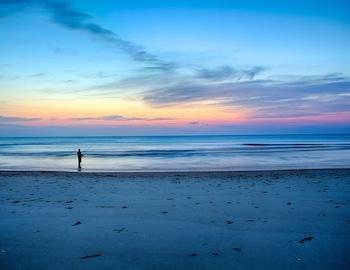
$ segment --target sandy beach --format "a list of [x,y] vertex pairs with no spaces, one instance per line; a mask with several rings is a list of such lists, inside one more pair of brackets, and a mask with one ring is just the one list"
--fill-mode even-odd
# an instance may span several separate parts
[[329,170],[302,170],[247,172],[125,173],[6,172],[0,172],[0,268],[4,270],[11,269],[211,269],[350,269],[350,169]]

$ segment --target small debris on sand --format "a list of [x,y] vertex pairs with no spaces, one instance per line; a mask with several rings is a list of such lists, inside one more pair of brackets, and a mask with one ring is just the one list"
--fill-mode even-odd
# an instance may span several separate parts
[[80,258],[81,259],[85,259],[97,257],[102,256],[99,254],[94,254],[90,255],[87,255]]
[[124,207],[124,209],[128,207],[126,206],[122,206],[123,209]]
[[307,241],[311,241],[314,237],[313,236],[309,236],[304,238],[300,240],[299,239],[299,243],[303,244],[303,243]]
[[234,222],[232,221],[228,220],[227,219],[226,224],[232,224]]
[[120,229],[114,229],[113,231],[120,233],[121,232],[126,230],[126,228],[124,227]]
[[167,212],[169,211],[163,211],[160,213],[165,214],[169,213]]
[[232,249],[238,252],[241,252],[242,250],[242,249],[238,247],[235,247]]
[[214,256],[218,256],[220,254],[217,252],[213,252],[212,255]]
[[287,205],[291,205],[291,202],[287,202]]
[[197,253],[193,253],[188,256],[194,257],[199,255]]
[[77,222],[72,225],[72,226],[76,226],[82,224],[80,221],[77,221]]

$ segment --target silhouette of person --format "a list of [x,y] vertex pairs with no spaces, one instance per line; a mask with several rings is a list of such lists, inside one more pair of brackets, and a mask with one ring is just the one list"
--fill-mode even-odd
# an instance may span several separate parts
[[81,170],[81,164],[83,155],[82,154],[79,148],[77,153],[78,161],[78,170]]

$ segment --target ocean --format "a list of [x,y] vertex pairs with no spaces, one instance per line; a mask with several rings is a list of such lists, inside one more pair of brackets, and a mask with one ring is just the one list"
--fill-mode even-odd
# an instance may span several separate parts
[[77,157],[76,153],[79,147],[83,154],[82,171],[94,172],[103,171],[109,172],[114,171],[230,171],[253,170],[324,168],[341,168],[350,167],[350,135],[235,135],[231,136],[131,136],[97,137],[30,137],[12,138],[0,137],[0,170],[70,171],[77,171]]

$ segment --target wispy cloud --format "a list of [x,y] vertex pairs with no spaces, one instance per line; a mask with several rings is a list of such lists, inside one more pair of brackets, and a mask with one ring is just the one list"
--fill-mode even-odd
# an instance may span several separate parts
[[[29,7],[40,7],[47,11],[51,16],[54,22],[68,29],[79,31],[92,35],[104,41],[109,42],[116,46],[119,50],[128,55],[134,60],[145,64],[154,69],[167,71],[176,68],[177,64],[160,59],[157,55],[151,53],[142,46],[121,38],[114,32],[102,26],[94,21],[92,16],[75,8],[67,1],[41,0],[0,0],[0,17],[5,17]],[[62,49],[58,49],[57,53],[62,53]]]
[[42,118],[34,117],[26,117],[8,116],[0,115],[0,123],[4,123],[19,122],[27,122],[38,121],[42,120]]
[[77,53],[77,51],[75,50],[59,47],[56,47],[53,51],[54,54],[61,55],[76,55]]
[[246,69],[238,69],[234,68],[231,66],[227,65],[223,65],[216,68],[202,68],[197,70],[199,78],[211,80],[235,79],[240,80],[248,79],[250,80],[254,79],[255,76],[260,73],[266,69],[265,67],[257,66]]
[[11,15],[14,13],[21,11],[29,1],[27,0],[0,0],[0,18],[3,18]]
[[304,76],[283,75],[266,77],[262,80],[257,77],[264,69],[256,68],[251,68],[253,75],[238,76],[236,69],[225,67],[225,68],[193,70],[191,74],[170,73],[158,74],[141,74],[110,83],[101,84],[85,90],[88,95],[107,98],[119,96],[122,88],[124,92],[131,91],[136,91],[138,96],[147,104],[153,107],[160,107],[188,105],[200,102],[207,102],[220,106],[225,110],[240,108],[245,108],[251,111],[250,118],[279,118],[307,115],[311,116],[323,113],[346,112],[350,111],[350,78],[338,73]]
[[147,103],[153,106],[173,106],[181,104],[189,104],[197,102],[209,101],[222,107],[227,109],[240,107],[249,108],[253,113],[249,117],[256,118],[278,118],[307,115],[325,114],[339,112],[350,112],[350,78],[326,74],[323,76],[304,76],[285,81],[275,79],[236,81],[231,82],[221,81],[214,83],[206,83],[202,81],[179,81],[175,84],[166,86],[160,86],[144,91],[143,96],[143,100]]
[[91,117],[81,117],[69,118],[69,120],[84,121],[98,120],[107,121],[163,121],[176,120],[176,118],[160,117],[153,118],[135,117],[129,117],[121,115],[105,115],[107,116]]
[[33,78],[43,77],[47,75],[47,73],[43,72],[39,72],[41,73],[36,73],[28,75],[28,77]]
[[[321,93],[328,93],[335,94],[341,92],[347,92],[350,88],[350,78],[345,77],[340,80],[338,77],[333,79],[327,75],[323,76],[302,76],[295,77],[291,80],[285,80],[272,78],[259,80],[257,79],[253,80],[249,79],[240,81],[230,80],[232,81],[225,81],[219,80],[215,82],[208,83],[188,78],[184,80],[180,77],[176,82],[173,87],[161,87],[148,92],[149,98],[160,103],[167,103],[168,101],[166,97],[170,95],[174,95],[174,102],[195,100],[200,99],[205,99],[216,95],[218,98],[227,97],[235,98],[238,93],[238,97],[245,96],[266,96],[266,93],[271,94],[276,94],[280,97],[285,97],[300,93],[306,94]],[[175,98],[177,94],[179,98]],[[189,80],[193,83],[188,83]]]
[[155,122],[170,121],[177,120],[177,118],[169,117],[133,117],[120,115],[114,114],[116,115],[108,115],[92,117],[76,117],[64,118],[50,117],[44,118],[36,117],[10,116],[0,115],[0,124],[7,124],[5,125],[21,123],[23,124],[29,122],[43,122],[41,121],[58,122],[74,121],[83,122],[95,121],[108,122],[131,122],[135,121],[146,122]]
[[102,71],[96,71],[98,72],[84,73],[79,76],[86,78],[100,79],[104,79],[114,77],[115,77],[119,74],[113,73],[109,73]]

